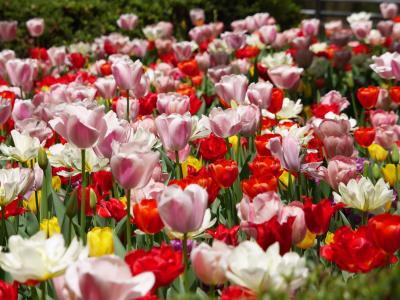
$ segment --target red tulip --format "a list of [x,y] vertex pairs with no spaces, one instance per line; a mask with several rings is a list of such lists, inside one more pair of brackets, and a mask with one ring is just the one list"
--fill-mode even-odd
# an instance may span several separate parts
[[232,285],[223,290],[221,296],[220,300],[256,300],[257,298],[255,292],[252,291],[244,287]]
[[225,142],[223,138],[218,137],[211,133],[208,137],[204,138],[198,140],[199,146],[199,153],[202,158],[206,160],[212,161],[223,158],[227,152],[227,147]]
[[357,143],[362,147],[366,148],[371,145],[374,141],[375,137],[375,129],[371,127],[359,127],[354,133],[354,137]]
[[231,187],[236,179],[238,175],[238,167],[236,161],[232,160],[221,159],[209,165],[208,168],[209,171],[211,176],[215,182],[217,182],[220,187],[227,188]]
[[276,191],[277,189],[278,182],[276,177],[270,176],[262,176],[258,177],[253,175],[248,179],[246,179],[241,182],[241,186],[244,194],[248,195],[251,199],[258,195],[258,194],[270,191]]
[[282,173],[281,167],[279,159],[276,158],[272,156],[265,156],[257,155],[251,163],[249,163],[249,167],[253,175],[258,176],[263,176],[270,175],[275,177],[279,177]]
[[238,245],[238,241],[237,234],[239,229],[239,225],[233,226],[233,227],[229,229],[223,224],[219,224],[215,230],[207,230],[207,233],[212,236],[213,239],[222,241],[223,242],[228,245],[236,246]]
[[156,278],[156,282],[154,288],[155,289],[162,286],[166,286],[173,282],[183,271],[184,267],[182,263],[182,254],[180,251],[176,251],[169,245],[163,244],[159,247],[155,247],[148,251],[140,249],[132,251],[125,256],[125,261],[130,268],[132,275],[137,275],[144,272],[153,272]]
[[107,62],[107,63],[102,64],[100,67],[100,71],[103,76],[107,76],[112,74],[111,64]]
[[368,221],[368,226],[369,234],[372,240],[377,247],[385,251],[386,253],[391,254],[395,253],[400,247],[400,215],[393,215],[386,213],[375,216]]
[[274,134],[270,133],[272,134],[257,135],[255,138],[255,142],[257,153],[258,155],[267,156],[271,156],[271,152],[270,151],[267,147],[268,144],[271,139],[276,137],[280,138],[280,141],[282,141],[282,136],[278,134]]
[[400,86],[394,86],[389,89],[389,95],[392,101],[398,104],[400,104]]
[[158,212],[157,203],[156,199],[142,199],[141,201],[134,204],[133,211],[134,216],[135,220],[135,223],[140,230],[148,234],[154,234],[159,232],[163,229],[164,225],[162,221]]
[[377,103],[380,90],[379,87],[373,86],[363,88],[359,88],[357,92],[357,97],[361,104],[365,109],[369,109],[373,108],[376,104]]
[[103,218],[114,218],[118,223],[126,214],[126,207],[122,202],[117,199],[113,198],[109,199],[111,200],[106,201],[102,199],[96,204],[96,211],[99,216]]
[[335,212],[344,207],[343,203],[332,206],[328,199],[324,199],[317,204],[312,204],[312,197],[304,197],[304,205],[303,209],[305,214],[306,225],[309,231],[317,235],[321,235],[327,232],[328,230],[331,218]]
[[19,299],[18,298],[18,284],[15,280],[13,284],[4,282],[5,281],[0,280],[0,299],[15,300]]
[[284,96],[284,91],[278,88],[273,88],[272,91],[272,97],[270,106],[268,107],[268,111],[274,114],[275,114],[281,110],[282,108]]
[[[5,206],[5,219],[6,219],[12,216],[15,216],[24,214],[24,213],[28,210],[22,207],[19,207],[19,199],[15,199],[17,200],[14,200]],[[2,215],[0,211],[0,217]],[[1,300],[1,296],[0,298]]]

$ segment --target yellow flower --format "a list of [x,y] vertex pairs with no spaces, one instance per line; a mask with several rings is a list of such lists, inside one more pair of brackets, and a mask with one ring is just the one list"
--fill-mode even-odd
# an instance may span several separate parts
[[334,233],[328,231],[325,238],[325,245],[328,245],[332,243],[334,239]]
[[[391,187],[393,187],[397,180],[400,179],[400,165],[397,165],[397,169],[396,166],[393,164],[386,164],[384,168],[382,168],[382,172],[385,180]],[[396,168],[397,170],[397,175],[396,172]]]
[[123,196],[119,198],[120,201],[126,208],[127,204],[127,200],[126,196]]
[[[279,183],[281,188],[286,191],[289,185],[289,172],[285,171],[283,171],[283,172],[279,178]],[[292,174],[291,177],[292,185],[294,182],[295,178]]]
[[61,180],[59,176],[53,176],[52,179],[52,187],[54,191],[58,192],[60,190],[61,186]]
[[[37,211],[36,203],[35,194],[36,193],[32,192],[28,200],[27,201],[23,201],[23,204],[24,208],[27,208],[35,214]],[[40,208],[41,195],[41,192],[40,189],[37,193],[38,203]]]
[[109,227],[95,227],[87,233],[87,239],[89,250],[89,256],[101,256],[114,253],[114,250],[112,234],[112,229]]
[[200,158],[200,160],[193,156],[189,156],[182,164],[183,177],[184,176],[185,178],[188,174],[188,166],[194,167],[193,168],[197,171],[199,171],[201,169],[202,165],[202,161]]
[[229,142],[231,145],[231,146],[235,153],[237,152],[238,148],[238,140],[239,140],[237,136],[236,135],[234,136],[229,137]]
[[47,237],[51,237],[54,234],[60,233],[61,231],[60,227],[58,223],[58,219],[55,217],[50,218],[52,219],[43,219],[40,224],[40,230],[46,233]]
[[377,144],[373,144],[368,147],[368,151],[371,158],[376,161],[385,161],[388,155],[388,151],[384,149],[384,148]]
[[252,65],[251,66],[249,70],[249,73],[252,78],[254,76],[254,72],[255,68],[254,69],[254,64]]
[[307,229],[306,235],[302,241],[296,245],[298,247],[302,249],[307,249],[313,246],[315,241],[316,235],[308,230]]

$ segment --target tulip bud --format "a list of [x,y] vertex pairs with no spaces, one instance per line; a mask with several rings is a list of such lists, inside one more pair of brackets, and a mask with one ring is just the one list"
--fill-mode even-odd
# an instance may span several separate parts
[[109,227],[95,227],[88,232],[87,238],[89,250],[89,256],[101,256],[114,253],[114,248],[112,234],[112,229]]
[[39,148],[38,153],[38,163],[40,167],[42,170],[46,170],[48,165],[48,158],[46,152],[44,148]]
[[379,164],[374,163],[372,167],[372,174],[375,179],[377,179],[381,177],[381,174],[380,169],[378,165]]
[[90,189],[90,206],[93,210],[94,209],[96,208],[97,200],[97,196],[94,190],[92,189]]
[[399,161],[399,153],[398,146],[395,144],[393,144],[391,154],[392,161],[397,164]]
[[65,203],[66,209],[66,214],[71,220],[76,213],[77,211],[77,190],[75,189],[66,200],[66,205]]
[[369,163],[368,161],[364,161],[363,175],[364,177],[368,177],[369,171]]

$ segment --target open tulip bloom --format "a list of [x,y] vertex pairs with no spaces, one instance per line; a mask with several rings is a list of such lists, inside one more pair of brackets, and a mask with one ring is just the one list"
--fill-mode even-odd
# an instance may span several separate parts
[[[178,299],[195,294],[203,299],[256,299],[267,298],[314,299],[316,291],[345,287],[349,297],[358,280],[368,287],[360,273],[395,274],[400,245],[400,129],[398,111],[400,100],[400,21],[396,3],[383,3],[378,6],[385,20],[374,23],[367,12],[353,13],[344,20],[303,19],[296,28],[282,30],[272,14],[260,12],[232,22],[230,28],[221,22],[206,23],[206,10],[194,8],[187,12],[194,26],[174,38],[174,24],[163,21],[142,26],[143,20],[131,11],[124,12],[112,24],[118,31],[90,42],[29,48],[30,57],[19,56],[21,48],[0,50],[0,299],[122,300],[143,299]],[[0,41],[11,48],[23,39],[21,27],[26,25],[25,38],[43,42],[52,31],[44,19],[39,16],[28,21],[0,21]]]

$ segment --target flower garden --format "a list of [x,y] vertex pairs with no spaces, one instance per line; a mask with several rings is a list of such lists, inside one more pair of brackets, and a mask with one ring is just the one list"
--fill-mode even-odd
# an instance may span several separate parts
[[[167,20],[139,27],[139,17],[133,13],[124,13],[115,21],[120,30],[87,42],[43,46],[39,39],[47,31],[46,20],[38,16],[22,24],[15,21],[0,21],[0,46],[11,45],[21,27],[27,28],[31,45],[27,56],[4,46],[0,54],[0,299],[120,300],[193,299],[395,299],[398,293],[400,233],[400,127],[399,122],[400,86],[400,19],[396,3],[380,3],[381,20],[373,21],[369,12],[355,12],[343,20],[304,19],[296,26],[285,30],[268,12],[259,12],[228,24],[207,21],[204,9],[190,9],[191,22],[185,39],[174,37],[174,25]],[[140,35],[132,37],[132,30],[141,31]]]

